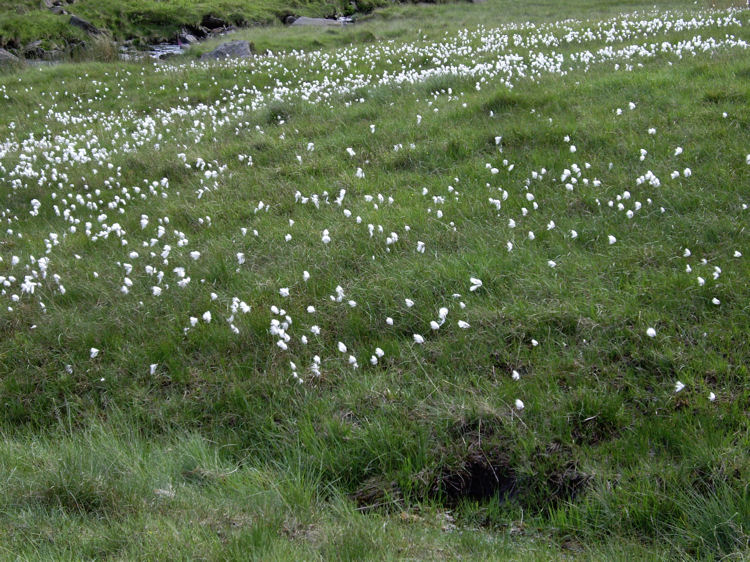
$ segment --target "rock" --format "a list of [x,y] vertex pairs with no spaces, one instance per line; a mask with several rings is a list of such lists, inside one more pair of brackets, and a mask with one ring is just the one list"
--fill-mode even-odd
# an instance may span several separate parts
[[20,59],[11,53],[0,47],[0,67],[6,65],[20,64]]
[[57,15],[65,15],[69,13],[65,10],[65,9],[60,6],[53,6],[50,10],[51,13]]
[[195,36],[199,41],[207,37],[209,31],[206,27],[200,26],[188,26],[182,29],[182,33],[189,34]]
[[103,32],[87,21],[74,15],[71,15],[70,24],[83,30],[90,34],[94,35],[98,35]]
[[252,56],[255,51],[254,46],[248,41],[239,40],[223,43],[211,52],[205,53],[201,56],[201,60],[220,60],[232,58],[243,58]]
[[25,45],[22,51],[24,58],[33,59],[40,59],[45,56],[46,52],[42,47],[42,40],[38,40]]
[[289,15],[285,17],[284,16],[283,23],[287,25],[292,25],[298,17],[293,15]]
[[46,51],[44,56],[45,60],[52,61],[59,61],[64,59],[65,55],[65,51],[61,49],[57,48]]
[[193,35],[184,31],[178,35],[178,43],[185,45],[190,45],[198,43],[198,39]]
[[340,26],[344,25],[344,21],[332,20],[334,19],[315,18],[311,18],[302,16],[295,19],[291,25],[294,26]]
[[210,30],[218,29],[228,27],[229,23],[219,18],[211,15],[207,15],[202,18],[201,25]]

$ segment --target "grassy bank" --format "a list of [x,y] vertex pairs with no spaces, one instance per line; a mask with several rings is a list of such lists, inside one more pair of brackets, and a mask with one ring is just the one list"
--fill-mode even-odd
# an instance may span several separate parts
[[[0,215],[4,227],[0,245],[0,432],[0,544],[8,557],[39,558],[478,559],[743,559],[749,548],[750,507],[748,446],[750,297],[747,229],[750,176],[750,60],[747,12],[705,12],[686,2],[684,15],[645,13],[606,21],[550,23],[544,10],[535,24],[508,23],[509,4],[489,1],[473,13],[486,24],[462,32],[453,6],[432,8],[435,21],[419,30],[374,17],[370,30],[378,39],[397,29],[396,41],[358,41],[349,29],[327,35],[347,47],[291,52],[304,35],[258,38],[289,53],[218,65],[81,64],[27,70],[0,78]],[[589,8],[612,14],[610,4],[592,3]]]
[[[202,27],[205,16],[213,16],[237,27],[277,24],[287,15],[300,15],[312,17],[328,17],[368,13],[376,8],[391,5],[391,0],[363,0],[355,4],[341,0],[255,0],[251,2],[242,0],[208,0],[196,2],[183,0],[124,0],[78,0],[71,4],[63,3],[63,9],[82,18],[99,28],[108,31],[115,40],[136,40],[145,44],[173,40],[182,29]],[[37,0],[14,0],[0,5],[0,47],[20,47],[36,40],[43,40],[45,45],[75,43],[86,39],[86,34],[69,24],[70,15],[54,14]]]

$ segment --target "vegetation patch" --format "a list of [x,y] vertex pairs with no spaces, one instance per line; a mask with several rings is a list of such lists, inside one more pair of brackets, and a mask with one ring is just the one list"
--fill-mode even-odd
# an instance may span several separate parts
[[738,79],[750,64],[747,9],[718,10],[676,0],[656,10],[640,2],[489,2],[475,5],[391,6],[355,26],[325,31],[276,27],[239,30],[236,37],[256,43],[256,56],[219,61],[199,60],[223,38],[216,38],[166,62],[94,61],[12,69],[0,76],[0,440],[0,548],[17,558],[218,559],[461,559],[742,559],[750,546],[750,446],[748,206],[750,178],[750,104]]

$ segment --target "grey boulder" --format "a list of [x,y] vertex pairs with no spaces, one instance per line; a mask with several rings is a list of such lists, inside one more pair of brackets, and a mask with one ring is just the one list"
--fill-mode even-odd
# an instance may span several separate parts
[[0,48],[0,66],[7,64],[17,64],[21,61],[16,56],[4,49]]
[[248,41],[238,40],[236,41],[227,42],[222,44],[215,49],[201,56],[201,60],[220,60],[234,58],[242,58],[251,57],[254,52],[254,46]]
[[184,31],[178,35],[178,41],[183,44],[190,45],[198,43],[198,38],[188,32]]
[[340,26],[345,25],[343,21],[321,18],[311,18],[302,16],[295,19],[291,24],[293,26]]

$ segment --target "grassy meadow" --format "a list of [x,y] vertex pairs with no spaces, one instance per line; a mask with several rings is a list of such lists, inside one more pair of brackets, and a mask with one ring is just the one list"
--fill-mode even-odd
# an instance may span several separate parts
[[516,559],[521,560],[745,560],[750,554],[750,342],[750,224],[750,12],[726,4],[588,0],[524,3],[490,0],[482,5],[392,6],[349,28],[315,31],[268,27],[239,32],[266,53],[251,60],[208,64],[195,59],[213,44],[203,44],[166,64],[131,62],[62,64],[0,73],[0,530],[0,557],[5,559],[224,560]]

